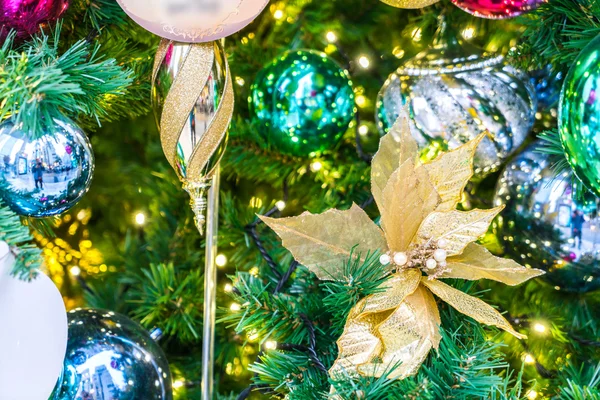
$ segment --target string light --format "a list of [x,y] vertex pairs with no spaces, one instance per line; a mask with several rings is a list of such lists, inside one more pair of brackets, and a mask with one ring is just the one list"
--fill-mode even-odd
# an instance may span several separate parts
[[535,390],[532,389],[527,392],[526,397],[531,400],[533,400],[537,398],[538,394]]
[[358,60],[359,65],[364,69],[365,69],[369,68],[370,64],[370,61],[368,57],[364,55],[362,56],[360,56]]
[[277,342],[275,341],[266,341],[264,344],[265,349],[268,350],[273,350],[277,349]]
[[280,211],[284,210],[286,206],[286,205],[285,201],[281,200],[275,203],[275,207]]
[[523,361],[527,364],[533,364],[535,363],[535,359],[531,354],[527,353],[525,353],[523,359]]
[[258,267],[254,267],[249,270],[249,274],[256,277],[256,275],[257,277],[259,273],[259,269]]
[[541,333],[541,334],[546,333],[547,329],[547,327],[543,324],[539,322],[535,322],[537,323],[534,323],[533,328],[536,332]]
[[311,171],[316,172],[322,169],[322,163],[320,161],[316,161],[312,163],[311,162],[310,169],[311,167]]
[[326,38],[328,42],[333,43],[337,41],[337,35],[332,31],[328,31],[326,35]]
[[215,259],[216,265],[220,267],[224,267],[227,263],[227,257],[224,255],[222,254],[218,254]]
[[229,284],[225,284],[224,289],[225,292],[229,293],[233,291],[233,287],[232,285],[228,283]]
[[273,15],[275,19],[279,20],[283,18],[284,16],[284,14],[282,10],[276,10]]
[[178,389],[184,386],[184,381],[182,380],[177,380],[173,382],[173,387],[174,389]]
[[473,27],[467,27],[462,31],[462,35],[464,39],[468,40],[472,39],[475,35],[475,28]]
[[359,134],[364,136],[364,135],[368,134],[369,130],[369,129],[367,125],[360,125],[358,129]]
[[367,101],[366,97],[362,95],[359,95],[355,97],[356,104],[360,107],[363,108],[366,106],[367,102]]
[[419,28],[415,28],[412,32],[411,34],[413,41],[418,42],[422,39],[422,30]]
[[236,312],[236,311],[240,311],[241,310],[241,306],[237,303],[232,303],[230,306],[230,310]]
[[141,226],[145,224],[146,220],[145,214],[142,212],[138,212],[135,216],[135,223]]
[[81,269],[77,266],[72,266],[69,271],[71,275],[75,276],[79,276],[81,273]]

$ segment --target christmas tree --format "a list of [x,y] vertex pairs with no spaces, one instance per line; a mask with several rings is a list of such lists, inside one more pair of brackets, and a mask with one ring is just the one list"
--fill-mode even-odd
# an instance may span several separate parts
[[[529,0],[506,2],[475,0],[184,1],[88,0],[0,1],[0,246],[0,294],[0,344],[0,399],[250,399],[257,398],[318,399],[600,399],[600,220],[597,216],[600,190],[600,99],[596,93],[600,75],[600,4],[593,0]],[[216,318],[212,311],[215,286]]]

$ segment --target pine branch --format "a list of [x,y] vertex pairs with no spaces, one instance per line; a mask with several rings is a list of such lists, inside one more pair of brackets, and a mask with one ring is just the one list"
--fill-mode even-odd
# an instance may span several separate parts
[[99,45],[93,45],[81,39],[60,55],[58,47],[61,27],[60,25],[49,34],[43,33],[19,47],[13,46],[12,40],[8,39],[0,50],[0,96],[3,100],[0,106],[0,120],[12,117],[16,124],[33,138],[37,138],[48,132],[54,133],[54,118],[75,118],[82,114],[99,121],[108,114],[102,104],[111,96],[122,96],[133,80],[133,72],[118,65],[115,59],[105,59],[99,52]]
[[20,218],[7,207],[0,203],[0,240],[6,242],[12,249],[15,254],[16,262],[11,274],[23,279],[31,279],[35,277],[41,267],[43,260],[41,251],[34,245],[32,236],[28,227],[22,225]]

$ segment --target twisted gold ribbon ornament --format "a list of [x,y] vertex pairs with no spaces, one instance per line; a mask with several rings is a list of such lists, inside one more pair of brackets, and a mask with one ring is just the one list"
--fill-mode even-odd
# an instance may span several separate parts
[[152,100],[160,131],[162,147],[169,164],[174,168],[191,198],[191,206],[196,216],[196,221],[199,231],[204,234],[206,195],[220,159],[225,150],[227,139],[227,131],[233,114],[234,100],[232,83],[226,56],[219,42],[195,44],[162,40],[155,58],[153,78]]
[[470,280],[491,279],[510,285],[516,285],[542,274],[541,270],[525,268],[512,260],[495,257],[475,241],[486,232],[491,222],[501,209],[462,211],[456,209],[466,185],[473,173],[473,159],[480,137],[451,152],[443,154],[430,163],[423,164],[419,161],[417,144],[411,135],[408,118],[404,115],[381,141],[379,150],[373,159],[371,175],[372,192],[381,214],[381,228],[374,223],[363,210],[355,205],[345,211],[331,210],[319,215],[305,213],[297,217],[278,219],[261,217],[283,240],[283,244],[298,260],[323,280],[344,280],[343,269],[352,253],[364,255],[378,249],[382,254],[380,262],[390,275],[382,292],[364,298],[350,310],[343,334],[338,340],[339,356],[329,373],[333,376],[343,372],[379,377],[385,373],[391,378],[402,378],[416,373],[432,348],[437,348],[441,339],[439,311],[433,295],[481,323],[496,326],[519,338],[523,338],[499,312],[481,300],[466,294],[440,281],[445,278],[457,278]]

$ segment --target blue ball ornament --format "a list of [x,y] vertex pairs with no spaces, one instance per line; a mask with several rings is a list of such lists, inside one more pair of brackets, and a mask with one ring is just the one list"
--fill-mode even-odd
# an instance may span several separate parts
[[110,311],[91,309],[77,309],[68,313],[69,327],[69,339],[62,377],[51,400],[71,400],[75,399],[98,400],[102,399],[137,400],[172,400],[171,376],[168,362],[162,350],[145,329],[125,316]]
[[39,218],[54,216],[60,214],[74,206],[90,188],[94,167],[94,160],[91,146],[86,136],[75,124],[55,119],[56,128],[54,133],[47,133],[37,138],[31,138],[9,120],[0,125],[0,197],[12,210],[20,215]]
[[304,156],[329,149],[337,143],[347,129],[355,113],[354,95],[351,81],[344,70],[324,53],[310,50],[287,51],[260,72],[251,88],[250,105],[257,119],[264,123],[267,139],[283,153],[299,156]]

